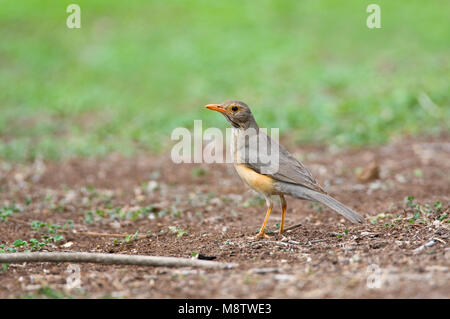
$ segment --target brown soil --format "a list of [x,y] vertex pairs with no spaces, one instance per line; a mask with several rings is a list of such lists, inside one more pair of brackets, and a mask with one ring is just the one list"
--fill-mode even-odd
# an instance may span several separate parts
[[[48,229],[37,230],[30,227],[32,220],[61,225],[68,220],[73,220],[73,228],[55,230],[64,236],[62,240],[44,245],[42,251],[79,251],[189,257],[195,252],[212,257],[217,261],[239,263],[238,268],[230,270],[214,270],[81,264],[81,288],[69,290],[66,286],[68,264],[38,263],[12,264],[4,271],[0,268],[0,298],[32,296],[37,297],[65,296],[96,298],[105,297],[156,298],[450,298],[449,249],[450,149],[450,137],[443,136],[426,139],[405,139],[382,147],[357,150],[337,150],[313,147],[300,147],[297,154],[333,196],[362,214],[367,219],[364,225],[353,225],[329,209],[292,198],[288,199],[287,225],[303,224],[280,237],[276,224],[280,222],[280,208],[278,202],[267,225],[272,238],[264,240],[252,239],[265,216],[264,201],[243,185],[230,165],[175,165],[168,156],[145,156],[129,159],[116,155],[101,159],[72,159],[58,163],[13,164],[0,161],[0,213],[14,206],[16,211],[0,223],[0,243],[12,249],[16,240],[40,239]],[[137,232],[148,236],[138,239],[115,236],[95,236],[81,233],[86,232],[131,235]],[[414,202],[405,203],[406,196],[415,196]],[[28,248],[16,247],[19,252]]]

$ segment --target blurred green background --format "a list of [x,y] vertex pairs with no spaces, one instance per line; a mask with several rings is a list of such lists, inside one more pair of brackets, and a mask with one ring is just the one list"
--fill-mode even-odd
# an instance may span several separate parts
[[[406,134],[433,134],[450,129],[449,49],[450,45],[450,0],[375,1],[381,7],[381,29],[368,29],[366,6],[374,1],[321,1],[315,0],[293,1],[266,0],[250,1],[237,0],[217,1],[201,0],[103,1],[36,1],[0,0],[0,157],[9,160],[29,160],[39,156],[50,159],[72,156],[104,155],[114,150],[130,155],[140,151],[162,151],[169,146],[171,129],[182,126],[192,128],[194,119],[203,119],[203,127],[227,127],[223,117],[204,109],[203,105],[230,99],[243,100],[250,105],[261,127],[279,127],[282,134],[299,143],[337,144],[346,146],[384,143],[394,136]],[[66,8],[71,2],[81,6],[81,29],[68,29]]]

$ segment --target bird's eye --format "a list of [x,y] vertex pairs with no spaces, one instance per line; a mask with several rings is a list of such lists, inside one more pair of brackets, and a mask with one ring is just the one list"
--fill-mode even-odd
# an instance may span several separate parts
[[239,111],[237,110],[240,109],[236,106],[234,106],[231,108],[233,112]]

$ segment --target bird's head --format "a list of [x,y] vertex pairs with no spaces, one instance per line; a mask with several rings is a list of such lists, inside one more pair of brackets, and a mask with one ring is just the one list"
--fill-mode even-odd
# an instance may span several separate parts
[[211,110],[217,111],[223,114],[227,120],[233,127],[246,129],[256,125],[254,118],[248,105],[243,102],[234,100],[230,100],[222,103],[223,104],[209,104],[205,106],[207,108]]

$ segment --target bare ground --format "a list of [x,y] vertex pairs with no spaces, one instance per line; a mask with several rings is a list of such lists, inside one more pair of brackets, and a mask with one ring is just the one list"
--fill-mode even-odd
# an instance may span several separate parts
[[253,238],[265,215],[264,201],[243,185],[230,165],[174,165],[168,156],[145,156],[129,159],[114,155],[101,159],[71,159],[60,163],[37,162],[29,164],[0,163],[0,241],[4,250],[79,251],[189,257],[199,254],[220,261],[238,263],[239,267],[229,270],[120,266],[80,264],[81,288],[67,289],[68,264],[37,263],[11,264],[0,269],[0,297],[58,297],[193,298],[450,298],[449,256],[450,138],[445,136],[419,139],[406,138],[383,147],[341,151],[323,147],[299,147],[296,154],[333,196],[362,214],[367,219],[364,225],[353,225],[325,207],[292,198],[288,199],[287,225],[302,224],[282,236],[276,233],[281,214],[278,202],[267,225],[272,238],[258,241]]

